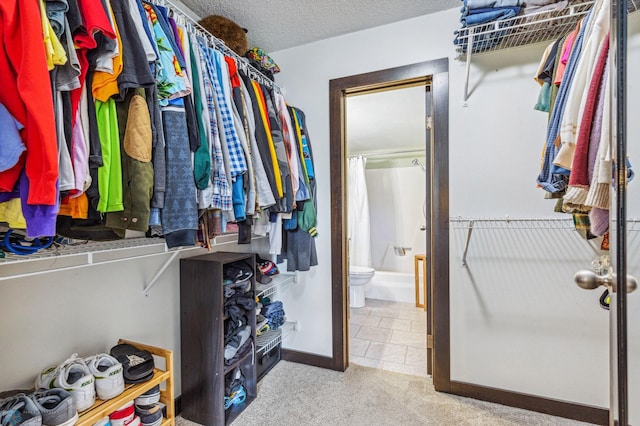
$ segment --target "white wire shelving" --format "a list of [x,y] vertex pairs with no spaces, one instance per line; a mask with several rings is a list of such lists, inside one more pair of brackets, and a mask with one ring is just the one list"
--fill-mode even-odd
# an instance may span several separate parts
[[[282,326],[277,329],[267,331],[256,337],[257,354],[268,352],[282,342],[283,338],[291,331],[295,330],[297,323],[288,321]],[[280,273],[273,276],[271,282],[267,284],[256,283],[256,297],[269,297],[277,292],[282,290],[297,282],[297,277],[296,273]],[[283,329],[285,332],[283,336]]]
[[[563,9],[516,16],[512,18],[461,28],[457,30],[456,45],[457,59],[466,60],[466,72],[464,95],[464,103],[469,99],[469,81],[470,67],[473,55],[502,50],[553,40],[572,31],[580,20],[588,13],[594,3],[592,0],[571,2]],[[630,14],[640,10],[640,0],[627,0],[627,8]]]
[[[167,254],[172,254],[163,264],[150,281],[146,283],[143,289],[144,294],[148,295],[150,289],[175,258],[180,254],[188,251],[199,250],[204,253],[208,252],[205,248],[198,246],[181,247],[168,249],[164,239],[139,237],[105,242],[76,240],[67,244],[56,244],[32,254],[22,256],[6,252],[4,258],[0,258],[0,281],[21,278],[53,272],[142,258]],[[212,238],[211,246],[216,246],[237,242],[238,234],[225,234]]]
[[282,328],[278,328],[274,330],[269,330],[256,337],[256,346],[257,348],[256,353],[259,354],[268,352],[282,342]]
[[[576,226],[572,218],[569,214],[567,217],[547,218],[484,218],[462,217],[452,217],[449,219],[450,229],[467,230],[462,257],[462,266],[467,267],[467,256],[471,240],[474,230],[531,230],[546,231],[561,230],[576,231]],[[640,231],[640,219],[630,218],[626,222],[626,230],[629,232],[635,232]],[[589,240],[585,240],[594,251],[596,255],[602,254]]]
[[267,284],[256,283],[256,297],[268,297],[277,292],[283,290],[289,286],[297,281],[297,275],[294,273],[279,273],[271,277],[272,281]]

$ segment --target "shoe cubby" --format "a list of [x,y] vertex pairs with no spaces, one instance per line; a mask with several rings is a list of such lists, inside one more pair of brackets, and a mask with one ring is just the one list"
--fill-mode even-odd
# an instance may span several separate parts
[[88,409],[79,413],[78,426],[92,426],[103,418],[114,412],[127,403],[133,400],[157,385],[161,385],[160,401],[167,407],[161,426],[175,426],[173,357],[173,351],[127,340],[120,339],[117,344],[127,343],[132,345],[141,350],[146,350],[154,356],[154,373],[151,379],[145,382],[138,384],[127,384],[123,393],[107,401],[98,400]]
[[[180,260],[181,360],[181,381],[182,385],[181,414],[185,419],[208,426],[226,425],[232,422],[257,396],[256,356],[255,351],[256,332],[255,309],[255,254],[218,252]],[[230,323],[241,317],[246,318],[240,327],[243,331],[248,326],[248,337],[229,360],[225,360],[225,347],[234,328]],[[245,394],[244,399],[225,408],[225,388],[238,370],[242,372],[242,383]],[[228,307],[237,303],[237,296],[246,301],[240,312]],[[228,286],[236,283],[246,283],[230,297]],[[250,298],[253,302],[253,307],[248,303]]]

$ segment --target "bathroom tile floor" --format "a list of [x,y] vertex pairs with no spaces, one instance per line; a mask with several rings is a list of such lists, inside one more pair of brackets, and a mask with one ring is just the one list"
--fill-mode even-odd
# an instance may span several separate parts
[[396,302],[374,299],[366,299],[365,307],[359,308],[350,308],[350,363],[424,377],[427,377],[426,360],[426,312],[421,308],[417,308],[411,303]]

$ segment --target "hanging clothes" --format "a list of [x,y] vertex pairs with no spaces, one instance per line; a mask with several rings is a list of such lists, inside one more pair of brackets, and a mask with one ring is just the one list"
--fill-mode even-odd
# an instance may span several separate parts
[[[5,123],[0,150],[0,219],[14,226],[26,226],[28,236],[50,236],[58,233],[74,238],[105,240],[123,238],[127,230],[141,231],[150,236],[164,236],[168,248],[195,244],[201,216],[219,218],[217,233],[237,228],[239,244],[249,244],[254,230],[267,220],[273,220],[270,234],[276,254],[285,246],[292,268],[305,270],[317,263],[314,241],[316,218],[315,181],[311,152],[302,111],[288,107],[285,99],[273,83],[250,68],[247,61],[216,45],[214,39],[188,25],[180,13],[145,0],[54,0],[31,2],[6,1],[0,4],[0,33],[5,49],[0,56],[0,72],[6,85],[0,96],[0,123]],[[216,213],[201,215],[201,210],[211,209]]]

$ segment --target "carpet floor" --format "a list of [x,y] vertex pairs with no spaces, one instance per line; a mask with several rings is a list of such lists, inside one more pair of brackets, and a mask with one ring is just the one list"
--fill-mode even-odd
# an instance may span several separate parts
[[[231,425],[236,426],[301,426],[312,425],[351,426],[355,425],[382,426],[468,425],[473,426],[562,426],[587,424],[547,415],[466,398],[435,392],[430,378],[418,377],[355,365],[351,365],[344,373],[285,361],[281,361],[268,373],[258,385],[258,396]],[[176,426],[193,426],[197,424],[178,416]]]

